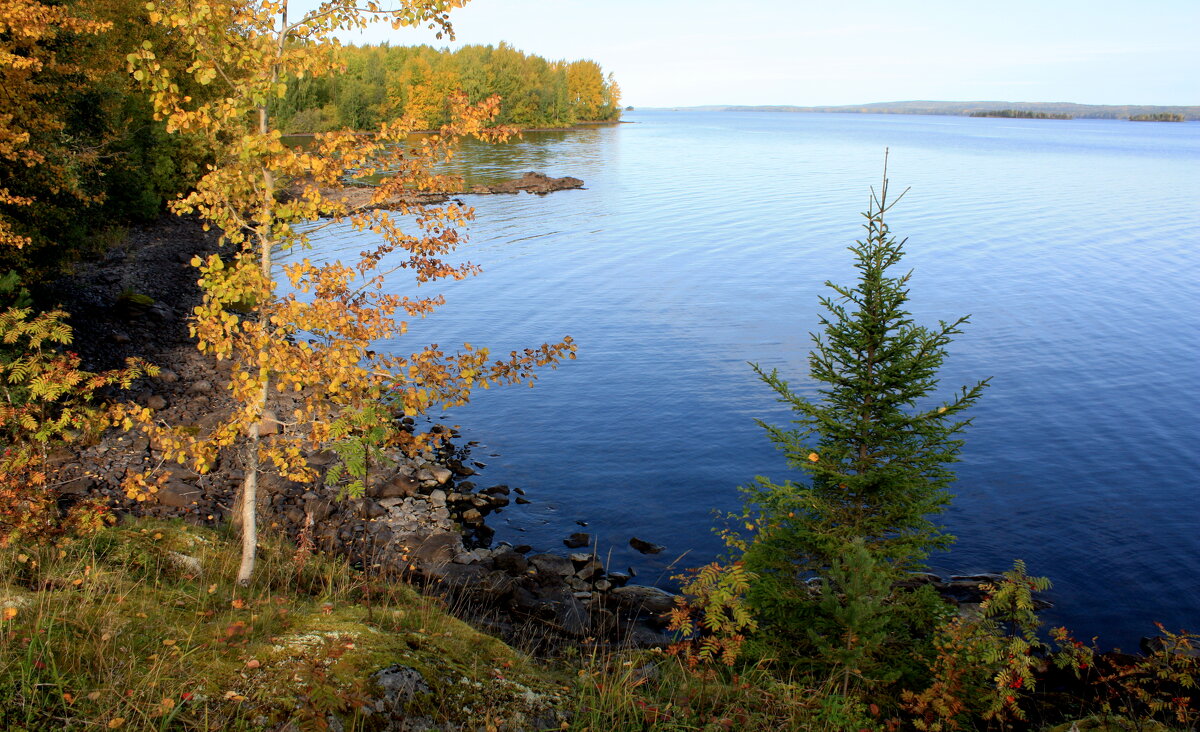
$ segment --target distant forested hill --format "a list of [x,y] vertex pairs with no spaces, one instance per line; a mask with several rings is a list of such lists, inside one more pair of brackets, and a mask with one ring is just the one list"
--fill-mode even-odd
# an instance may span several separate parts
[[722,106],[718,105],[688,108],[697,110],[730,111],[819,112],[842,113],[911,114],[946,115],[969,115],[1007,110],[1055,115],[1068,115],[1075,118],[1127,119],[1133,116],[1168,114],[1182,115],[1188,120],[1200,120],[1200,106],[1103,105],[1089,105],[1070,103],[1049,103],[990,101],[951,102],[943,101],[900,101],[838,106]]
[[347,127],[362,130],[376,127],[382,122],[413,113],[425,127],[435,128],[448,121],[446,96],[461,89],[473,103],[498,93],[502,98],[499,123],[521,127],[565,127],[581,122],[617,120],[620,114],[620,91],[615,79],[592,60],[552,61],[517,50],[504,42],[497,46],[469,45],[453,51],[425,46],[352,45],[341,50],[347,69],[343,75],[318,78],[306,77],[289,83],[286,96],[275,109],[284,129],[292,133],[314,132]]

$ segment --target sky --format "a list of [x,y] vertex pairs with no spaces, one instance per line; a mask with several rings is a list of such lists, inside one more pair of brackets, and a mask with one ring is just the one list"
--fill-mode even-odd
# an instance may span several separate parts
[[741,4],[698,0],[475,0],[451,14],[457,38],[454,44],[436,40],[431,31],[377,26],[364,37],[345,40],[445,46],[507,42],[523,51],[554,59],[590,58],[615,75],[627,106],[751,105],[834,105],[907,100],[1072,102],[1094,104],[1200,105],[1200,0],[839,0],[744,0]]

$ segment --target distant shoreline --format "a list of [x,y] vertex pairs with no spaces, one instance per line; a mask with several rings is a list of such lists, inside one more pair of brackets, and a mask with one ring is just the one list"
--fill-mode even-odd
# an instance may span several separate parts
[[[618,119],[616,120],[580,121],[564,127],[515,127],[517,133],[538,132],[576,131],[600,127],[633,123],[625,120]],[[283,134],[284,137],[313,137],[317,134],[325,134],[313,132],[292,132]],[[433,129],[425,129],[421,130],[413,130],[410,134],[422,135],[427,134],[437,134],[441,130]],[[370,135],[375,133],[371,131],[355,131],[356,135]]]
[[968,116],[983,116],[1002,111],[1025,112],[1048,115],[1068,115],[1076,119],[1129,119],[1133,117],[1168,115],[1182,116],[1186,121],[1200,121],[1200,106],[1108,105],[1092,105],[1068,103],[985,101],[952,102],[946,101],[901,101],[852,105],[830,106],[752,105],[706,105],[686,107],[640,107],[641,110],[664,111],[702,111],[892,114]]

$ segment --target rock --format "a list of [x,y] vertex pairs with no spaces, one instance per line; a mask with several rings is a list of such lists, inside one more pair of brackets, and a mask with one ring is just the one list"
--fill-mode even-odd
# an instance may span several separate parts
[[589,561],[585,562],[583,566],[578,568],[574,574],[584,580],[588,580],[599,574],[603,574],[603,566],[596,558],[591,558]]
[[595,582],[593,586],[597,591],[604,592],[610,590],[613,586],[611,582],[605,579],[600,579]]
[[477,550],[466,551],[455,556],[452,561],[457,564],[472,564],[480,562],[484,557],[480,550],[476,549]]
[[409,497],[415,495],[419,486],[418,482],[409,477],[398,474],[385,483],[368,486],[367,495],[373,498],[380,498]]
[[306,460],[310,466],[317,467],[321,467],[329,465],[337,461],[337,454],[331,450],[323,450],[311,452],[306,455]]
[[387,514],[387,510],[381,505],[375,501],[366,498],[358,500],[358,511],[359,515],[367,519],[378,518]]
[[330,500],[318,497],[313,497],[305,501],[304,509],[307,514],[311,514],[314,522],[322,522],[334,513],[334,504]]
[[497,553],[493,556],[493,561],[495,568],[513,575],[519,575],[524,573],[528,567],[528,560],[521,554],[515,551],[508,550]]
[[440,533],[430,534],[409,534],[398,537],[395,541],[406,553],[410,561],[426,568],[437,568],[451,563],[453,558],[464,551],[461,539],[457,534]]
[[958,583],[958,582],[979,584],[986,583],[998,584],[1003,582],[1005,578],[1002,574],[988,573],[965,575],[953,575],[949,577],[950,583]]
[[553,554],[543,553],[528,558],[528,562],[541,574],[563,577],[567,577],[573,575],[575,571],[573,563],[568,558]]
[[445,584],[451,587],[475,589],[488,573],[486,568],[476,564],[464,564],[449,563],[440,566],[431,572]]
[[172,551],[167,555],[170,562],[176,569],[185,574],[192,575],[194,579],[203,576],[203,568],[199,559],[195,557]]
[[145,406],[155,411],[164,409],[167,405],[165,398],[157,394],[153,394],[146,401]]
[[281,426],[273,410],[267,409],[263,411],[262,416],[258,424],[259,434],[261,436],[275,435],[280,432]]
[[277,473],[269,472],[261,472],[258,477],[258,487],[261,492],[276,494],[286,494],[293,489],[302,489],[303,485],[287,479]]
[[171,384],[177,382],[179,378],[176,372],[167,368],[162,368],[156,378],[164,383]]
[[191,508],[203,498],[203,492],[197,487],[180,482],[171,481],[158,491],[157,495],[158,503],[162,505],[177,508]]
[[567,556],[570,560],[578,565],[582,564],[593,558],[592,553],[572,553]]
[[579,637],[588,636],[590,629],[590,615],[587,608],[576,596],[566,595],[562,601],[557,605],[555,619],[556,624],[566,633]]
[[442,507],[446,505],[447,501],[447,496],[446,492],[440,489],[435,489],[429,493],[428,500],[431,505],[435,507]]
[[483,522],[483,517],[479,510],[473,508],[464,511],[461,518],[464,523],[471,524],[477,524]]
[[532,502],[522,497],[515,498],[515,503],[518,505],[526,505]]
[[372,674],[370,678],[379,692],[379,696],[372,705],[375,711],[401,721],[407,717],[407,705],[417,694],[427,694],[433,692],[419,672],[410,667],[393,664]]
[[658,631],[640,624],[631,627],[625,638],[625,642],[632,646],[641,648],[656,647],[665,647],[675,642],[672,635]]
[[612,590],[610,595],[622,608],[637,611],[643,610],[655,614],[660,614],[670,611],[675,605],[675,595],[655,587],[639,585],[629,585]]
[[562,542],[569,548],[578,548],[588,546],[591,542],[591,537],[589,534],[581,532],[577,532],[572,534]]
[[642,554],[658,554],[665,550],[664,546],[651,543],[633,536],[629,541],[630,546]]
[[583,181],[577,178],[569,177],[554,178],[542,173],[533,171],[525,173],[521,178],[489,186],[478,186],[472,189],[471,193],[482,194],[515,194],[519,192],[525,192],[543,195],[553,191],[583,188]]
[[187,390],[189,394],[198,395],[210,394],[213,390],[211,382],[204,380],[198,380],[189,385],[188,390]]
[[495,597],[501,597],[507,595],[515,589],[517,580],[505,573],[500,571],[493,571],[484,576],[480,581],[478,587],[480,591]]
[[631,578],[631,576],[627,574],[619,572],[609,572],[605,578],[615,586],[624,586]]
[[510,488],[506,485],[498,485],[484,489],[483,493],[490,495],[504,495],[506,496],[510,494]]
[[434,465],[429,468],[429,472],[432,473],[433,479],[440,485],[445,484],[453,476],[453,472],[447,468],[442,466]]

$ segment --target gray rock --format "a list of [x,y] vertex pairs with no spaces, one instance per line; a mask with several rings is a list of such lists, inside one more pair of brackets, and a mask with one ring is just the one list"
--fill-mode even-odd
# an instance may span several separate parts
[[203,574],[203,568],[199,558],[172,551],[168,553],[168,559],[175,568],[182,573],[191,575],[194,577],[201,577]]
[[367,495],[374,498],[382,498],[407,497],[415,495],[419,486],[418,482],[409,477],[398,474],[391,479],[381,484],[376,484],[368,487]]
[[658,554],[665,550],[664,546],[645,541],[636,537],[632,537],[629,542],[630,546],[642,554]]
[[494,566],[499,570],[515,575],[519,575],[524,573],[528,567],[528,560],[521,554],[515,551],[501,551],[493,555]]
[[660,614],[670,611],[675,605],[675,595],[655,587],[640,585],[628,585],[623,587],[619,587],[611,591],[610,595],[622,608],[632,610],[642,610],[655,614]]
[[568,537],[562,542],[569,548],[578,548],[588,546],[591,541],[591,536],[588,534],[580,532],[575,532]]
[[372,674],[370,678],[379,691],[379,696],[372,705],[376,712],[401,719],[405,716],[407,703],[417,695],[431,693],[432,691],[419,672],[410,667],[394,664]]
[[304,508],[307,514],[311,514],[315,522],[322,522],[334,513],[334,505],[332,501],[317,497],[306,500]]
[[588,635],[591,628],[590,615],[586,606],[576,596],[566,595],[561,603],[557,604],[555,616],[555,622],[566,633],[579,637]]
[[175,508],[188,508],[193,506],[203,498],[203,492],[195,486],[180,482],[170,481],[157,493],[158,502],[163,505]]
[[441,567],[452,562],[453,558],[464,551],[460,535],[455,534],[443,533],[422,534],[414,533],[398,537],[395,542],[404,552],[408,557],[410,562],[415,563],[427,569]]
[[554,576],[567,577],[573,575],[575,570],[573,564],[568,558],[553,554],[543,553],[528,558],[528,562],[541,574],[545,574]]
[[265,436],[278,434],[281,429],[281,425],[274,411],[269,409],[263,411],[262,416],[258,424],[259,432],[259,436]]
[[575,574],[583,580],[587,580],[599,575],[603,574],[603,566],[596,558],[592,558],[587,561],[582,566],[577,569]]
[[204,380],[199,380],[192,383],[188,388],[187,393],[197,395],[212,393],[213,389],[211,382]]

